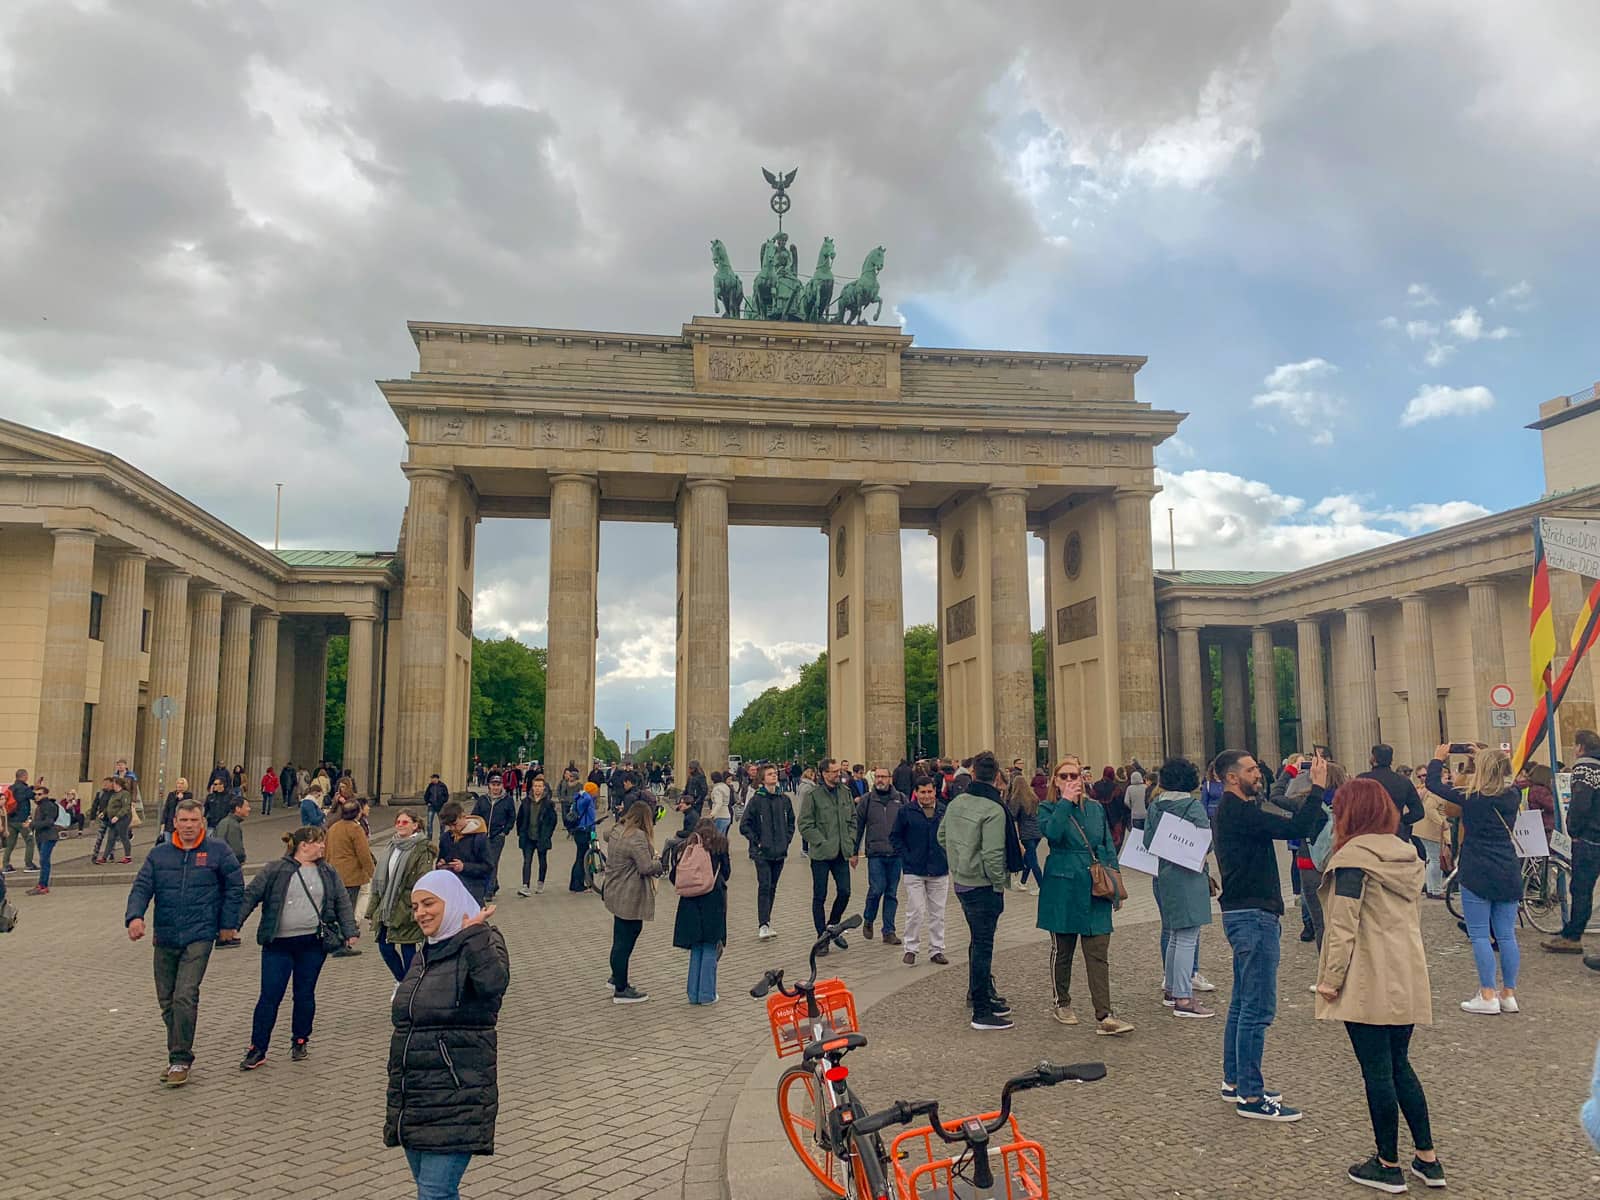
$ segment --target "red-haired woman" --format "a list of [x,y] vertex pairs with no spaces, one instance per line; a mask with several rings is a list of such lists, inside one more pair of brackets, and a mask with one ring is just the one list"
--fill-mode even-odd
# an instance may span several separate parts
[[1349,1170],[1351,1181],[1397,1194],[1407,1187],[1398,1160],[1398,1118],[1403,1113],[1416,1151],[1409,1171],[1431,1187],[1444,1187],[1444,1171],[1434,1152],[1426,1096],[1407,1056],[1415,1025],[1431,1023],[1430,983],[1420,930],[1420,900],[1425,867],[1412,844],[1396,837],[1399,815],[1387,792],[1376,781],[1360,778],[1345,783],[1334,796],[1334,851],[1324,870],[1319,896],[1325,921],[1317,987],[1316,1019],[1344,1021],[1363,1076],[1377,1153]]

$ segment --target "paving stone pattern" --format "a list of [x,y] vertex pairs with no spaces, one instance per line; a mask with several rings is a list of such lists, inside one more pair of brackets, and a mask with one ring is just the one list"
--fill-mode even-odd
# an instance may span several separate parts
[[[244,948],[214,955],[203,991],[194,1082],[180,1090],[160,1087],[165,1038],[153,995],[149,943],[130,944],[122,928],[123,887],[73,887],[40,898],[21,896],[27,876],[10,876],[22,925],[0,941],[8,1140],[0,1164],[0,1196],[197,1200],[414,1196],[403,1155],[380,1144],[391,980],[375,950],[325,966],[310,1062],[289,1064],[287,1000],[266,1066],[250,1075],[239,1072],[260,974],[251,918]],[[884,1099],[939,1091],[956,1110],[987,1105],[1007,1072],[1041,1058],[1106,1058],[1114,1075],[1098,1087],[1029,1094],[1021,1107],[1025,1127],[1048,1147],[1058,1196],[1324,1195],[1368,1144],[1358,1075],[1342,1034],[1309,1021],[1310,954],[1296,943],[1286,947],[1282,1014],[1269,1042],[1269,1071],[1313,1116],[1295,1128],[1262,1128],[1233,1118],[1213,1096],[1222,1020],[1176,1024],[1160,1007],[1149,890],[1138,883],[1112,946],[1117,1009],[1141,1028],[1121,1042],[1049,1022],[1044,951],[1032,929],[1033,899],[1010,899],[997,975],[1020,1013],[1016,1032],[979,1036],[961,1020],[963,926],[952,902],[952,967],[901,967],[897,951],[859,939],[827,964],[862,995],[886,997],[863,1015],[873,1045],[851,1059],[865,1096]],[[695,1009],[684,1000],[687,953],[670,948],[674,894],[664,886],[634,959],[634,980],[653,995],[647,1005],[613,1007],[605,987],[611,921],[598,898],[564,891],[572,843],[558,840],[545,896],[515,897],[520,855],[508,846],[497,918],[511,952],[512,982],[500,1023],[501,1104],[495,1157],[473,1159],[464,1196],[719,1200],[728,1193],[727,1130],[742,1097],[770,1112],[770,1100],[743,1091],[754,1069],[772,1059],[764,1011],[745,991],[767,966],[801,970],[809,940],[809,878],[797,849],[779,890],[775,943],[755,941],[753,872],[736,850],[730,943],[720,971],[721,1004]],[[1471,956],[1434,909],[1429,926],[1440,1025],[1418,1037],[1418,1062],[1434,1103],[1439,1140],[1459,1194],[1591,1196],[1600,1188],[1600,1161],[1586,1151],[1575,1115],[1600,1023],[1600,975],[1530,949],[1522,1017],[1470,1018],[1450,1010],[1470,990]],[[1218,929],[1207,934],[1203,965],[1226,989],[1226,956]],[[788,1177],[766,1197],[811,1194],[797,1165],[775,1160],[772,1170]],[[866,888],[865,863],[854,873],[855,911]]]

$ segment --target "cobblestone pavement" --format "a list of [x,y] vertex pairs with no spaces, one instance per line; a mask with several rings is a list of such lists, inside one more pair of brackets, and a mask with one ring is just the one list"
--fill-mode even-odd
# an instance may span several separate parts
[[[380,1145],[390,979],[375,951],[326,964],[310,1062],[287,1062],[287,1003],[265,1068],[239,1073],[260,971],[249,922],[245,949],[215,955],[203,989],[194,1082],[172,1092],[155,1082],[166,1058],[146,943],[130,944],[121,926],[124,889],[98,886],[17,899],[23,923],[0,941],[0,1005],[7,1014],[3,1062],[10,1131],[0,1169],[0,1196],[108,1198],[400,1198],[415,1195],[401,1154]],[[1159,987],[1148,889],[1136,886],[1112,949],[1117,1008],[1142,1028],[1121,1042],[1051,1024],[1031,897],[1010,899],[996,974],[1020,1013],[1016,1032],[979,1036],[958,1021],[965,974],[955,949],[951,968],[901,967],[897,952],[858,939],[827,963],[863,997],[886,996],[862,1018],[873,1044],[851,1062],[868,1099],[940,1092],[956,1110],[988,1104],[1006,1073],[1038,1059],[1106,1058],[1114,1075],[1095,1088],[1028,1094],[1020,1109],[1025,1128],[1046,1143],[1061,1196],[1324,1195],[1368,1144],[1358,1076],[1342,1037],[1309,1021],[1309,953],[1292,943],[1285,954],[1283,1010],[1268,1045],[1269,1071],[1313,1115],[1297,1127],[1264,1129],[1230,1117],[1213,1095],[1221,1021],[1174,1024],[1144,988]],[[514,893],[520,856],[508,846],[497,922],[509,942],[513,976],[500,1025],[501,1108],[495,1157],[475,1159],[463,1186],[466,1197],[682,1197],[715,1200],[727,1193],[724,1141],[747,1078],[773,1058],[763,1009],[745,991],[767,966],[802,969],[809,938],[809,878],[797,848],[780,888],[773,944],[754,940],[754,875],[736,848],[729,944],[720,973],[722,1003],[698,1010],[684,1000],[687,955],[670,947],[674,895],[664,887],[635,957],[635,981],[653,995],[649,1004],[614,1008],[604,986],[611,920],[598,899],[565,892],[572,843],[558,840],[546,895],[520,900]],[[1429,924],[1440,1024],[1419,1037],[1418,1058],[1458,1195],[1592,1196],[1600,1185],[1600,1162],[1586,1152],[1574,1118],[1600,1022],[1600,979],[1571,960],[1529,954],[1523,1016],[1484,1020],[1448,1011],[1469,990],[1470,957],[1435,910]],[[1217,930],[1207,934],[1203,967],[1226,989],[1226,955]],[[769,1198],[810,1194],[796,1165],[783,1162]],[[1448,1066],[1470,1073],[1471,1087],[1447,1094]],[[951,906],[952,947],[965,944],[958,908]],[[857,912],[866,884],[864,864],[854,873]]]

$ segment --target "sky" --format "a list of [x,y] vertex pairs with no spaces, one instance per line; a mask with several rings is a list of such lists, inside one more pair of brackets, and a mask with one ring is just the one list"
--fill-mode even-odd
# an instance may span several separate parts
[[[1138,398],[1190,414],[1159,454],[1152,518],[1158,566],[1298,568],[1538,498],[1537,404],[1594,383],[1593,292],[1600,254],[1600,6],[1580,0],[1509,6],[1496,0],[1027,2],[608,3],[79,3],[13,0],[0,10],[0,414],[116,453],[255,538],[271,543],[274,483],[284,481],[286,547],[393,548],[405,499],[403,435],[373,383],[414,368],[407,318],[668,333],[709,305],[709,238],[754,250],[772,223],[760,169],[799,167],[788,225],[807,259],[824,233],[835,237],[841,274],[881,241],[886,312],[924,345],[1147,355]],[[671,726],[674,548],[670,526],[607,524],[602,527],[597,719],[612,736]],[[825,543],[819,531],[732,531],[732,711],[815,656],[825,639]],[[548,534],[544,522],[495,521],[480,527],[476,631],[544,644]],[[905,534],[906,621],[934,619],[932,539]],[[1042,571],[1034,545],[1033,609],[1041,622]]]

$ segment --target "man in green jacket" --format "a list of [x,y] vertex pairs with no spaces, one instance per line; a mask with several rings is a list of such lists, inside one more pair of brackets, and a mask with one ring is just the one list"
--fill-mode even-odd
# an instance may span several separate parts
[[970,931],[968,1000],[973,1009],[971,1028],[982,1031],[1012,1029],[1009,1004],[997,993],[992,976],[994,941],[1008,880],[1005,849],[1005,808],[995,785],[1000,767],[992,751],[984,751],[972,759],[972,783],[949,804],[937,834],[939,843],[946,851],[952,882]]
[[[802,787],[800,813],[797,825],[809,855],[813,884],[812,906],[814,925],[819,936],[827,925],[837,924],[843,915],[851,895],[850,868],[853,864],[848,857],[856,843],[856,798],[850,786],[842,780],[839,760],[828,758],[820,764],[821,782]],[[824,919],[829,876],[834,880],[836,891],[830,914]],[[848,947],[842,937],[835,940],[841,950]],[[817,953],[827,955],[829,947],[824,945]]]

